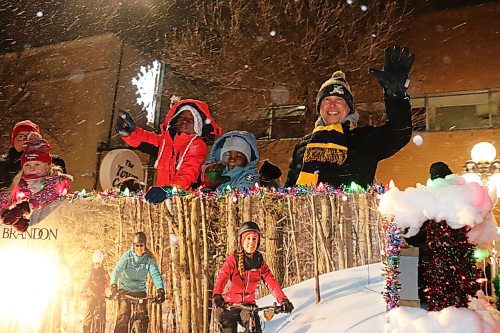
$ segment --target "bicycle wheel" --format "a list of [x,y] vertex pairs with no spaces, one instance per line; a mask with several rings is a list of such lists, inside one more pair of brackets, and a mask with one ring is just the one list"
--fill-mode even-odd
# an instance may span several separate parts
[[92,333],[97,333],[96,326],[95,318],[94,317],[91,319],[89,332]]
[[99,317],[95,319],[95,333],[104,333],[105,331],[105,323],[102,317]]
[[90,327],[90,333],[104,333],[104,322],[101,317],[98,316],[93,318],[92,319]]
[[144,333],[142,329],[142,322],[139,320],[135,320],[132,325],[130,333]]

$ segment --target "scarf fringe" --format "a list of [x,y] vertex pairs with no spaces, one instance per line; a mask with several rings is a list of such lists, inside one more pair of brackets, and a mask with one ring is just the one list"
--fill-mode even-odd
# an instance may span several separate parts
[[340,165],[344,164],[347,157],[347,149],[329,148],[307,147],[304,155],[303,162],[314,162],[312,161],[323,162],[334,163]]

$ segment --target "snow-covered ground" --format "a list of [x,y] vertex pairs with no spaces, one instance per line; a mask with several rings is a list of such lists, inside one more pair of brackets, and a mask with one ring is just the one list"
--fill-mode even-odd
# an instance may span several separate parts
[[[296,308],[291,315],[281,314],[276,316],[270,321],[266,321],[264,332],[299,333],[313,332],[322,333],[375,333],[379,332],[396,333],[489,333],[500,333],[500,317],[497,312],[485,310],[474,311],[469,309],[448,308],[440,312],[430,312],[417,308],[400,307],[387,313],[385,309],[385,302],[381,294],[384,286],[384,279],[381,275],[382,264],[374,264],[333,272],[320,276],[321,302],[316,305],[315,298],[315,286],[314,279],[308,280],[284,290]],[[260,306],[270,305],[275,301],[273,296],[267,296],[257,301]],[[475,307],[481,308],[483,302],[475,301]]]

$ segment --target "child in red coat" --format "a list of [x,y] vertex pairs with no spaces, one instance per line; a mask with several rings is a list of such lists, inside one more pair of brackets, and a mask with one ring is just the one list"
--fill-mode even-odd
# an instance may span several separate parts
[[[261,253],[257,250],[260,243],[260,230],[258,226],[255,222],[249,221],[241,225],[238,232],[239,245],[237,252],[229,255],[220,270],[213,291],[213,302],[216,307],[215,313],[224,333],[237,333],[237,324],[241,323],[245,326],[247,325],[251,314],[248,310],[241,309],[236,307],[229,310],[225,308],[225,304],[232,304],[255,305],[255,291],[262,279],[268,286],[277,300],[283,307],[284,311],[290,313],[293,309],[292,303],[288,300],[264,259]],[[256,315],[255,320],[257,332],[261,332],[260,320]],[[229,280],[232,282],[224,297],[222,295],[224,289]]]
[[42,139],[38,133],[30,133],[29,137],[24,146],[21,158],[22,170],[14,179],[9,192],[4,192],[0,194],[0,202],[1,220],[5,225],[10,225],[20,232],[25,232],[29,225],[29,217],[33,209],[40,209],[50,204],[69,191],[71,177],[62,173],[61,168],[52,164],[52,159],[50,153],[51,147],[46,140]]
[[129,112],[122,111],[116,123],[115,128],[125,142],[131,146],[137,147],[142,143],[148,143],[158,148],[158,155],[155,165],[157,170],[156,179],[156,187],[151,188],[146,195],[146,200],[151,203],[158,204],[167,198],[166,187],[175,187],[184,190],[190,189],[198,181],[201,171],[201,166],[205,160],[207,153],[207,147],[206,140],[222,134],[222,129],[216,124],[209,111],[208,105],[200,100],[187,99],[178,102],[171,108],[160,127],[159,134],[137,127]]

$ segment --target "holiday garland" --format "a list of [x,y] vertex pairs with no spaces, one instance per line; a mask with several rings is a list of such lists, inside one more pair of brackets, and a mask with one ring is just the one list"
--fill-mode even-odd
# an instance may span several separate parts
[[496,299],[496,309],[500,311],[500,274],[499,274],[495,276],[493,280],[494,290],[495,295]]
[[450,306],[461,307],[468,307],[468,295],[474,295],[479,288],[479,284],[475,281],[478,277],[478,271],[475,264],[474,253],[474,246],[469,242],[467,234],[469,229],[466,226],[458,229],[453,229],[444,221],[437,222],[433,221],[429,221],[423,225],[421,230],[424,234],[426,239],[426,244],[422,247],[421,256],[422,263],[420,268],[423,272],[424,296],[428,303],[428,311],[438,311]]
[[382,294],[386,302],[386,310],[388,311],[395,307],[397,307],[399,302],[401,285],[398,276],[400,273],[398,270],[400,262],[400,257],[401,247],[404,242],[404,240],[401,234],[401,229],[391,219],[385,221],[384,226],[386,243],[386,247],[385,249],[383,274],[386,279],[385,287]]
[[[343,200],[347,200],[347,195],[352,194],[372,193],[377,195],[382,194],[389,189],[387,186],[377,184],[371,187],[366,189],[354,183],[349,186],[339,188],[321,183],[317,186],[300,186],[272,188],[262,187],[257,184],[253,187],[248,189],[239,189],[228,186],[221,190],[209,191],[202,188],[194,191],[187,191],[173,187],[164,187],[166,198],[181,197],[188,197],[186,198],[196,197],[211,200],[216,200],[229,197],[234,198],[252,196],[258,196],[262,198],[266,196],[279,197],[301,197],[319,195],[326,195],[341,196]],[[69,200],[101,198],[100,199],[122,198],[129,197],[143,200],[145,192],[141,191],[132,192],[127,189],[121,190],[113,188],[105,190],[101,192],[80,190],[66,196]]]

